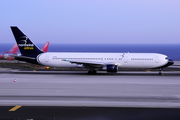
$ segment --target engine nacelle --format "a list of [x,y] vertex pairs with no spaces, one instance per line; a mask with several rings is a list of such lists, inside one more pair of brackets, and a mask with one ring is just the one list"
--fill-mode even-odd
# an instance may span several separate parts
[[101,69],[108,71],[106,72],[117,72],[118,70],[118,65],[114,65],[110,64],[111,65],[107,65]]

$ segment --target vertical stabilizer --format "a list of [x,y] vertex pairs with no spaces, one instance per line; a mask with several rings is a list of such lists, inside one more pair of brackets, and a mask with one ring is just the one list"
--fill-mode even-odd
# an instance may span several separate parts
[[43,51],[42,51],[28,38],[19,28],[15,26],[11,26],[11,29],[13,33],[15,38],[20,51],[23,57],[24,56],[35,57],[41,53],[43,53]]
[[41,50],[44,52],[47,52],[48,51],[49,43],[48,41],[43,47]]
[[12,48],[7,52],[4,53],[10,53],[17,54],[18,50],[18,48],[17,44],[14,44]]

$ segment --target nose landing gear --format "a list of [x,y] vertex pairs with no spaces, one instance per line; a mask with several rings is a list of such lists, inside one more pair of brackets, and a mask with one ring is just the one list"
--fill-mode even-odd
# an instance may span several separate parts
[[159,75],[162,75],[162,70],[164,69],[160,68],[159,69]]

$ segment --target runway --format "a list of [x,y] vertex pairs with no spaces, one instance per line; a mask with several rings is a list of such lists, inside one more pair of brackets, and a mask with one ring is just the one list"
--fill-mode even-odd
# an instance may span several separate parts
[[[89,75],[84,71],[22,71],[3,68],[0,71],[0,119],[17,119],[22,120],[27,119],[40,120],[54,120],[58,119],[71,120],[87,119],[96,120],[119,120],[119,118],[124,120],[135,119],[143,120],[148,118],[156,120],[167,118],[172,119],[180,119],[180,71],[163,71],[163,75],[158,75],[158,71],[120,71],[116,74],[108,74],[105,72],[100,72],[96,75]],[[13,111],[9,111],[10,109],[19,106],[17,110]]]
[[[57,74],[42,74],[42,72],[39,74],[28,74],[25,72],[24,74],[6,73],[1,73],[0,84],[0,105],[29,105],[52,106],[79,106],[102,107],[147,107],[154,108],[152,107],[165,108],[180,108],[180,77],[175,75],[163,75],[163,76],[147,74],[143,75],[139,74],[133,75],[134,74],[128,75],[108,75],[104,74],[94,75],[90,75],[77,73],[63,74],[59,74],[55,72]],[[18,82],[13,82],[15,78]]]

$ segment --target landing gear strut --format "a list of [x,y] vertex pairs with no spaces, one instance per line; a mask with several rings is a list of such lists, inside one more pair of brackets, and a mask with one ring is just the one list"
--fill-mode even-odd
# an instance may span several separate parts
[[159,68],[159,75],[162,75],[162,68]]

